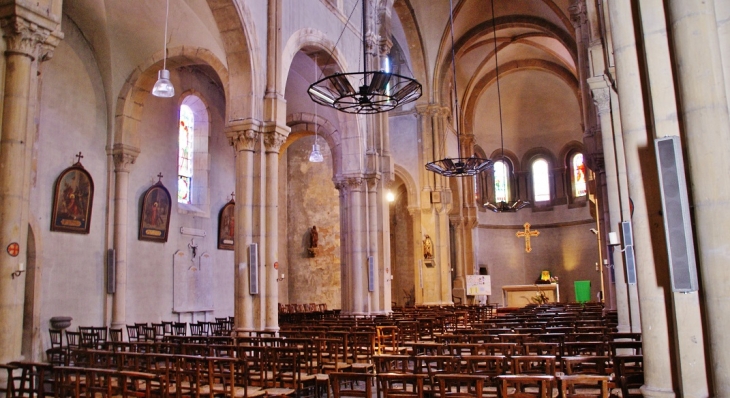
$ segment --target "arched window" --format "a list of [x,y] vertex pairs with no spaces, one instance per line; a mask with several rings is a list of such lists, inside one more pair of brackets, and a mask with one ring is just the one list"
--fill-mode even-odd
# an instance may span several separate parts
[[495,162],[493,167],[494,179],[495,202],[510,202],[510,176],[511,174],[509,165],[507,161],[500,160]]
[[544,158],[539,158],[532,163],[532,173],[534,196],[534,202],[541,202],[548,201],[551,199],[550,194],[549,167],[548,163]]
[[586,185],[585,166],[582,153],[575,153],[571,158],[570,162],[571,166],[571,172],[573,191],[573,195],[575,198],[582,197],[586,195]]
[[194,169],[193,157],[194,155],[194,142],[195,120],[194,114],[191,108],[184,103],[180,108],[179,135],[178,168],[178,203],[190,204],[192,200],[192,188]]
[[197,216],[210,217],[210,194],[208,185],[210,168],[209,146],[210,128],[211,124],[208,107],[202,98],[196,92],[183,93],[183,98],[179,107],[178,152],[178,189],[177,212],[183,214],[192,214]]

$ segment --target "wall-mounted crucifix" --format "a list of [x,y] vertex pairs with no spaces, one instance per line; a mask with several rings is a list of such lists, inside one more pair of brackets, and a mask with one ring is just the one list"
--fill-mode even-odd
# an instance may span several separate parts
[[515,234],[519,238],[525,237],[525,251],[529,253],[532,250],[530,240],[532,236],[536,237],[539,236],[539,231],[535,230],[530,230],[530,224],[525,222],[524,227],[524,231],[520,231]]

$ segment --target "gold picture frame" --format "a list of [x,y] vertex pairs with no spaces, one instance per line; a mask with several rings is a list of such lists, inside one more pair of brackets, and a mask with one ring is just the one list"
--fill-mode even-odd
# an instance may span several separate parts
[[138,239],[142,240],[160,242],[166,242],[168,238],[172,203],[170,194],[160,180],[143,194],[141,201],[141,209],[139,223],[139,232]]
[[64,170],[58,177],[55,183],[50,231],[65,232],[83,234],[88,234],[90,230],[94,190],[94,185],[92,177],[78,161],[72,166]]

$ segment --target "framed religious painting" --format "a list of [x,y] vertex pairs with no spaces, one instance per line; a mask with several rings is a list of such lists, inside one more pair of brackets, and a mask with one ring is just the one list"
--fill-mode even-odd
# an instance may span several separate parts
[[225,250],[234,250],[235,226],[235,202],[232,198],[229,202],[224,205],[219,214],[218,243],[218,249]]
[[79,152],[79,161],[62,172],[58,177],[55,184],[51,222],[51,231],[55,231],[85,234],[89,234],[94,190],[94,184],[90,175],[80,163],[81,154]]
[[168,238],[171,209],[171,197],[169,192],[162,183],[159,181],[147,190],[142,197],[138,239],[143,240],[161,242],[166,242]]

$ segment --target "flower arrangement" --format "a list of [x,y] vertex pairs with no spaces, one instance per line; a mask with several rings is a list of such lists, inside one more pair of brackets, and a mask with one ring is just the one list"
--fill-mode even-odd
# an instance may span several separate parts
[[557,276],[551,276],[549,280],[551,284],[557,284],[559,281],[559,277]]
[[532,303],[540,305],[549,303],[550,300],[548,296],[541,290],[539,290],[534,296],[529,299]]

